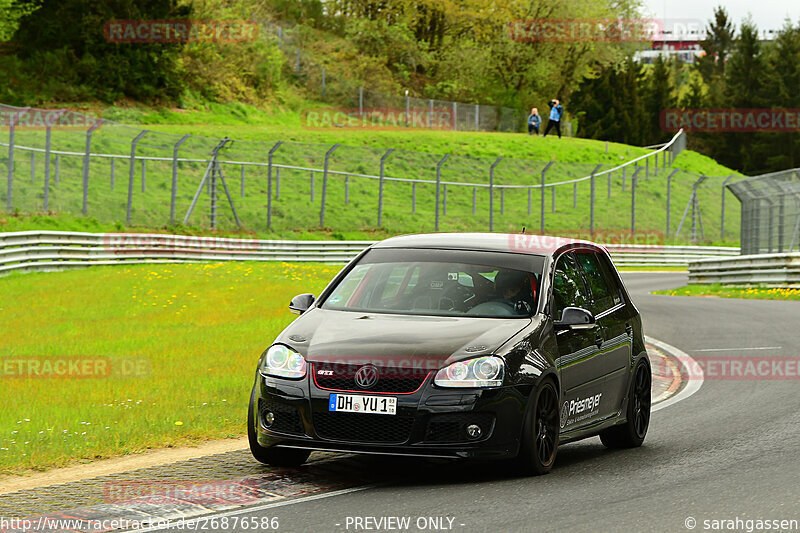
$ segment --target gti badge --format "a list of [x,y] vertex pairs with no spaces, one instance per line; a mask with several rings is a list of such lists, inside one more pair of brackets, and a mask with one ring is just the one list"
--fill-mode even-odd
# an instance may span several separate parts
[[356,385],[363,389],[368,389],[374,386],[377,382],[379,378],[378,368],[371,364],[367,364],[358,369],[354,377]]

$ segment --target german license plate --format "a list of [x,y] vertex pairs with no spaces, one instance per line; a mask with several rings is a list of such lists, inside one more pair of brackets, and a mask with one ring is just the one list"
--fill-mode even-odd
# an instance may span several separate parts
[[329,411],[357,413],[378,414],[395,415],[396,411],[397,397],[379,396],[351,395],[345,394],[331,394],[329,398]]

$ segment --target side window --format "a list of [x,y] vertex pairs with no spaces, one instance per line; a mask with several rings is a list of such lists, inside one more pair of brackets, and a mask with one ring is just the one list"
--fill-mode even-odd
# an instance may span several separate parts
[[598,254],[593,252],[577,252],[576,258],[582,269],[591,295],[592,302],[590,310],[596,315],[614,307],[615,304],[613,296],[613,292],[609,287],[606,274],[603,270]]
[[596,254],[603,274],[611,293],[614,305],[619,305],[622,301],[622,293],[615,267],[612,264],[606,256],[602,254]]
[[588,310],[588,301],[586,288],[579,270],[571,254],[563,254],[558,261],[554,273],[553,296],[553,318],[558,321],[561,317],[563,309],[567,307],[580,307]]

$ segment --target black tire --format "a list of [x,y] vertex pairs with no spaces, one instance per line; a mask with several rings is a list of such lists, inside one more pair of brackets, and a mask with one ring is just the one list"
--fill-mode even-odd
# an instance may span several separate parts
[[515,466],[523,475],[538,475],[547,474],[552,468],[556,457],[558,445],[560,428],[559,423],[558,393],[554,382],[550,379],[545,379],[538,387],[529,403],[523,428],[521,449],[515,461]]
[[609,448],[632,448],[641,446],[645,438],[649,426],[651,402],[651,369],[647,363],[640,361],[635,369],[628,396],[628,402],[626,414],[626,422],[603,431],[600,435],[602,443]]
[[310,454],[309,450],[289,448],[263,447],[258,443],[255,417],[254,410],[255,388],[251,394],[248,410],[247,425],[248,423],[248,439],[251,453],[256,460],[266,465],[281,467],[294,467],[302,465],[308,458]]

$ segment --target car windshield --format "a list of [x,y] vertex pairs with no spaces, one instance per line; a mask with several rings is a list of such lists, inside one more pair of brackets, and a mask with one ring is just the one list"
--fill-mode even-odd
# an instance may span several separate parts
[[543,258],[538,256],[507,253],[437,250],[387,250],[375,249],[367,253],[334,288],[322,305],[322,309],[437,316],[460,316],[494,318],[517,318],[528,317],[535,313]]

